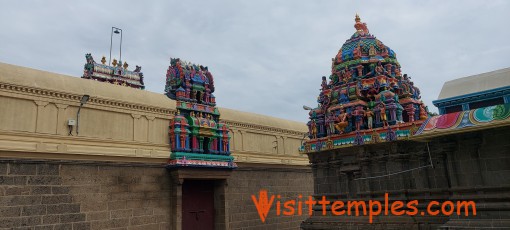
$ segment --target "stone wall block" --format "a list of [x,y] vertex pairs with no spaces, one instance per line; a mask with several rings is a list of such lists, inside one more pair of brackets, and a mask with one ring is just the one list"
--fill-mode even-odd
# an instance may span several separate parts
[[6,196],[13,195],[30,195],[30,188],[25,186],[15,186],[13,187],[9,186],[4,188],[5,190],[5,194]]
[[87,212],[87,216],[86,219],[87,221],[104,220],[110,219],[110,212],[108,211],[99,211],[97,212]]
[[38,225],[40,226],[36,226],[35,229],[36,230],[53,230],[54,228],[54,226],[52,225]]
[[110,217],[113,219],[125,218],[129,218],[133,216],[133,210],[131,209],[124,209],[120,210],[116,210],[110,211]]
[[69,194],[70,192],[70,187],[66,186],[54,186],[52,187],[51,188],[52,194]]
[[59,216],[57,215],[49,215],[50,214],[48,211],[48,215],[47,215],[43,216],[42,220],[42,224],[54,224],[59,223]]
[[27,176],[0,176],[0,185],[26,185],[27,181]]
[[54,205],[47,205],[47,214],[54,214],[73,213],[79,213],[80,211],[80,204],[58,204]]
[[60,215],[60,221],[61,223],[65,223],[76,222],[85,221],[86,217],[86,215],[81,213],[77,213],[75,214],[66,214]]
[[127,201],[125,200],[119,200],[121,201],[116,201],[108,202],[108,210],[115,210],[126,209],[126,207]]
[[61,183],[61,178],[57,176],[29,176],[27,181],[28,185],[60,185]]
[[59,165],[55,164],[38,164],[37,167],[37,175],[59,175]]
[[20,216],[21,212],[21,207],[0,207],[0,217],[16,217]]
[[66,223],[68,224],[60,224],[54,225],[54,230],[67,230],[72,229],[72,226],[74,226],[70,223]]
[[53,195],[49,196],[42,196],[42,204],[53,204],[68,203],[72,203],[72,196],[68,195]]
[[75,230],[89,230],[90,228],[90,223],[84,222],[79,222],[77,223],[73,223],[72,225],[72,229]]
[[0,163],[0,175],[6,175],[7,173],[8,168],[8,164],[3,163],[5,164]]
[[39,216],[46,215],[46,205],[35,205],[33,206],[24,206],[22,210],[22,216]]
[[48,194],[52,194],[52,187],[50,186],[30,186],[31,191],[31,195],[37,195]]
[[9,175],[35,175],[37,166],[36,164],[9,164]]

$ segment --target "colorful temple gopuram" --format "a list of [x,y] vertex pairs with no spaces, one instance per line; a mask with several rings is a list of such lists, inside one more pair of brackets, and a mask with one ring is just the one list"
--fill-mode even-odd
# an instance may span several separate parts
[[103,56],[101,60],[101,64],[95,62],[91,54],[89,53],[85,55],[86,59],[86,63],[84,67],[84,73],[82,78],[87,79],[91,79],[112,84],[126,86],[138,89],[144,89],[143,74],[141,71],[141,66],[136,66],[135,70],[133,71],[128,70],[128,63],[120,61],[113,59],[112,66],[106,64],[106,58]]
[[215,98],[213,94],[215,89],[213,77],[206,67],[199,65],[188,63],[177,58],[171,60],[171,64],[167,70],[165,92],[169,98],[176,100],[176,105],[177,113],[170,123],[170,128],[169,132],[171,147],[171,155],[167,167],[200,167],[233,168],[237,167],[230,155],[229,134],[229,127],[223,122],[219,121],[220,114],[216,106]]
[[369,32],[366,24],[361,22],[357,14],[355,20],[355,33],[346,41],[332,60],[332,70],[328,80],[323,75],[320,93],[318,99],[318,107],[310,110],[310,120],[307,124],[309,129],[309,139],[300,150],[310,152],[342,147],[396,140],[406,138],[412,135],[428,117],[427,108],[421,100],[420,91],[406,74],[402,74],[400,65],[397,60],[395,52]]
[[[311,110],[308,125],[310,139],[299,149],[307,155],[313,172],[315,205],[312,214],[300,225],[301,229],[312,230],[339,229],[479,229],[483,228],[500,229],[510,226],[507,206],[510,182],[508,137],[510,133],[510,105],[508,101],[509,70],[501,70],[473,77],[463,78],[445,83],[437,104],[442,115],[429,116],[426,107],[420,99],[420,91],[401,70],[394,51],[370,34],[366,25],[356,16],[355,33],[342,47],[333,61],[330,82],[323,76],[318,108],[303,107]],[[416,214],[380,212],[394,207],[394,201],[417,202]],[[471,202],[470,213],[457,211],[451,205],[451,212],[435,213],[429,212],[435,203],[442,203],[441,210],[445,210],[445,204],[456,202],[458,208],[466,201]],[[374,213],[378,210],[381,215],[372,218],[369,213]],[[371,206],[372,202],[380,202],[380,207]]]

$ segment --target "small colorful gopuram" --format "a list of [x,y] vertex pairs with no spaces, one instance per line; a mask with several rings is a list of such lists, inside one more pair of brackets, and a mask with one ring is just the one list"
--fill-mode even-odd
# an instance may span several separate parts
[[212,74],[209,72],[208,67],[189,63],[176,58],[171,60],[171,64],[167,70],[165,92],[169,98],[176,100],[176,105],[177,113],[170,123],[170,128],[169,132],[171,147],[171,154],[167,167],[171,168],[176,167],[202,167],[233,168],[237,167],[230,155],[229,134],[229,129],[227,125],[219,120],[220,114],[216,106],[215,98],[213,94],[215,88]]
[[400,65],[397,60],[395,52],[370,33],[366,24],[360,21],[360,17],[356,14],[355,21],[355,32],[343,45],[336,56],[332,60],[332,68],[329,80],[323,75],[317,107],[310,110],[310,120],[307,124],[309,129],[309,140],[302,146],[301,151],[311,152],[343,147],[403,139],[412,135],[428,117],[427,108],[421,100],[420,91],[414,84],[408,74],[402,74]]
[[106,64],[106,59],[104,56],[101,60],[101,64],[95,62],[91,54],[89,53],[85,55],[86,59],[86,63],[84,67],[84,73],[82,78],[87,79],[91,79],[112,84],[126,86],[138,89],[144,89],[143,74],[141,71],[141,66],[136,66],[135,70],[133,71],[128,70],[128,63],[120,61],[113,59],[112,66]]

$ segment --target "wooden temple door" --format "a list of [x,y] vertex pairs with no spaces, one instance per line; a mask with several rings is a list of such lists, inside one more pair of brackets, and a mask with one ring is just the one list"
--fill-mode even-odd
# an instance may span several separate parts
[[214,180],[184,180],[182,187],[182,230],[214,230]]

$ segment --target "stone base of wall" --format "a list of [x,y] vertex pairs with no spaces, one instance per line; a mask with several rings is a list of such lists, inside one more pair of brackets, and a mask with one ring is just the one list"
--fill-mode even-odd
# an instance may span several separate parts
[[136,165],[103,165],[94,163],[78,164],[71,162],[43,162],[11,160],[1,160],[0,165],[0,228],[45,229],[109,229],[113,228],[126,229],[168,229],[171,212],[169,198],[171,193],[170,178],[165,170],[159,167],[152,167]]
[[[65,161],[34,161],[14,159],[0,160],[0,229],[141,229],[145,230],[158,229],[172,229],[175,203],[172,197],[174,186],[171,175],[162,165],[148,164],[112,164],[100,162]],[[240,164],[238,169],[233,171],[226,184],[226,196],[228,229],[297,229],[306,216],[296,217],[276,216],[274,208],[269,214],[265,224],[261,222],[250,195],[258,194],[260,188],[266,189],[271,193],[281,195],[288,198],[302,194],[306,196],[311,195],[313,191],[311,170],[306,167],[289,167],[270,165],[250,165]]]
[[[272,165],[240,164],[238,169],[234,171],[231,177],[228,181],[228,190],[227,199],[229,204],[230,222],[231,229],[299,229],[300,223],[308,217],[307,212],[303,207],[302,216],[296,215],[291,216],[277,215],[275,206],[277,200],[276,196],[281,195],[281,202],[292,199],[296,200],[299,195],[307,197],[313,194],[313,183],[311,170],[307,167],[279,167]],[[275,195],[275,200],[266,220],[262,223],[256,208],[250,196],[255,195],[258,199],[261,188],[267,190],[269,195]]]

